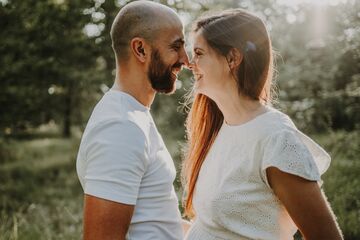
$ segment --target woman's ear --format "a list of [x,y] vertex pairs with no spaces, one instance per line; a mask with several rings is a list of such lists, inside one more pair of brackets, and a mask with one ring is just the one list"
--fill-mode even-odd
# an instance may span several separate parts
[[130,45],[131,51],[135,57],[137,59],[141,62],[145,64],[146,60],[148,53],[147,44],[146,44],[144,39],[142,38],[136,37],[131,40]]
[[241,63],[243,58],[243,56],[238,49],[234,48],[232,48],[227,55],[227,61],[230,68],[232,70],[236,69]]

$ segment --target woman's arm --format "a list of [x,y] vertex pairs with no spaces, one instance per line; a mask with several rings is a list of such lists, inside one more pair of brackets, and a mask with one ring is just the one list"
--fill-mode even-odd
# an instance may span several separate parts
[[273,167],[266,168],[266,172],[268,181],[273,190],[284,206],[306,240],[316,240],[320,239],[335,240],[343,239],[341,232],[334,215],[326,199],[317,182],[308,180],[288,173],[283,172],[277,168]]

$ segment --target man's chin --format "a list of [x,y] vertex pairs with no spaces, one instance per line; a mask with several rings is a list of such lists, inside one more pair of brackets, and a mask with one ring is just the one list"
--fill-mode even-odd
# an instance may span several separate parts
[[176,90],[176,86],[177,76],[175,74],[171,74],[169,78],[169,83],[171,80],[171,87],[169,86],[168,88],[160,90],[161,91],[157,91],[159,92],[170,95],[171,94],[173,94]]
[[156,92],[165,94],[169,95],[174,93],[176,89],[175,84],[173,84],[172,88],[162,89],[155,89]]
[[[152,82],[152,87],[156,92],[161,93],[167,94],[171,94],[175,92],[176,88],[177,75],[172,73],[167,74],[167,77],[157,78],[156,77],[152,78],[149,77],[151,84]],[[154,80],[156,79],[157,81]],[[160,82],[159,80],[160,78]]]
[[156,92],[165,94],[169,95],[174,93],[176,89],[176,87],[175,82],[173,83],[171,89],[170,87],[165,89],[166,88],[156,89],[155,90]]
[[172,83],[172,87],[171,91],[166,94],[173,94],[176,90],[176,81],[178,80],[176,75],[172,75],[171,78]]

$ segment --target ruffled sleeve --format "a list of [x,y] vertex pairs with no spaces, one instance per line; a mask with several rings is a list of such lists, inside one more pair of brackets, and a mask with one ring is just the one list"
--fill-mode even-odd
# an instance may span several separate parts
[[266,169],[270,167],[275,167],[284,172],[299,176],[310,181],[319,181],[321,180],[320,176],[327,170],[330,164],[330,157],[327,152],[323,150],[320,146],[307,136],[298,130],[293,128],[287,129],[286,128],[281,130],[269,137],[264,142],[264,152],[261,167],[261,172],[262,178],[267,185],[269,186],[266,173]]

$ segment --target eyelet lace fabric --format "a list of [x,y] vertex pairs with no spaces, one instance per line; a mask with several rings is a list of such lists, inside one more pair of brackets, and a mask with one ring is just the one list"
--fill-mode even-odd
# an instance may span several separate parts
[[324,173],[330,164],[330,156],[319,146],[309,138],[296,129],[286,129],[280,131],[267,139],[264,151],[264,159],[262,165],[262,177],[268,185],[266,174],[266,169],[269,167],[275,167],[285,172],[302,177],[309,180],[320,181],[320,175]]
[[275,110],[243,126],[237,127],[223,126],[220,131],[202,166],[197,182],[193,201],[196,218],[185,239],[189,240],[256,239],[292,239],[297,228],[284,207],[268,185],[266,174],[266,169],[271,166],[276,167],[285,172],[299,176],[312,181],[320,181],[320,175],[324,173],[330,164],[330,157],[324,150],[309,138],[298,130],[286,115]]

